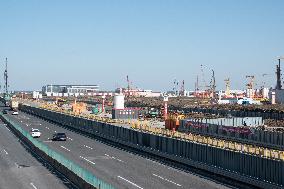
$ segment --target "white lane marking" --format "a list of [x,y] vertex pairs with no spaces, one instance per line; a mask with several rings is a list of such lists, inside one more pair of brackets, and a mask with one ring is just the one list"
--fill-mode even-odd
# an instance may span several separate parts
[[23,122],[21,119],[21,124]]
[[69,137],[67,137],[69,140],[73,141],[73,139]]
[[89,149],[93,150],[93,148],[86,145],[83,146]]
[[176,185],[180,187],[183,186],[172,181],[167,179],[155,174],[152,175],[166,181]]
[[120,176],[116,176],[119,178],[127,182],[140,189],[144,189],[143,188],[132,182]]
[[94,165],[95,165],[95,163],[89,160],[88,159],[81,156],[79,157],[81,158]]
[[49,130],[49,127],[45,127],[45,128]]
[[35,189],[37,189],[37,187],[32,183],[29,184]]
[[11,132],[11,131],[5,124],[5,128],[9,131]]
[[123,163],[125,162],[113,156],[111,156],[107,154],[104,155],[115,160],[120,161],[118,162],[123,162]]
[[62,148],[70,152],[72,150],[70,150],[63,146],[59,146]]
[[3,151],[4,151],[7,156],[8,154],[8,153],[4,148]]
[[38,125],[43,125],[41,123]]
[[58,131],[53,131],[56,133]]
[[29,126],[27,123],[26,126]]
[[42,141],[46,143],[51,143],[53,141],[49,140],[46,140],[48,141]]

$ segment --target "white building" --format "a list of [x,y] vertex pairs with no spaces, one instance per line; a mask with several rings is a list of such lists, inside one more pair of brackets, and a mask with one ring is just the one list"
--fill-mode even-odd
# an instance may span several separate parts
[[47,85],[42,87],[42,94],[48,96],[72,96],[87,95],[93,93],[95,93],[99,91],[99,86],[97,85]]

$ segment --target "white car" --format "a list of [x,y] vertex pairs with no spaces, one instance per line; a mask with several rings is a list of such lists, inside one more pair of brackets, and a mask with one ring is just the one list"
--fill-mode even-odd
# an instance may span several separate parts
[[20,114],[16,111],[15,111],[11,114],[13,115],[17,115]]
[[37,129],[33,129],[30,131],[33,138],[39,138],[41,136],[41,132]]

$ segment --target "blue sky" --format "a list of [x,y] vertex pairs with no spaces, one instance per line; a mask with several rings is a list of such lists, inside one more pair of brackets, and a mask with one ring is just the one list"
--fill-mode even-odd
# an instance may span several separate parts
[[[232,88],[245,88],[245,75],[255,75],[258,85],[262,85],[262,80],[266,81],[267,85],[275,85],[275,66],[277,62],[277,57],[284,54],[284,1],[280,0],[164,0],[92,0],[88,1],[68,0],[28,0],[22,1],[18,0],[2,1],[0,3],[0,72],[3,73],[5,57],[8,57],[9,67],[9,82],[12,90],[29,90],[40,89],[43,84],[99,84],[102,89],[113,89],[120,86],[126,86],[126,74],[132,81],[134,86],[146,89],[161,90],[165,91],[173,88],[173,80],[185,80],[186,89],[193,89],[196,75],[200,73],[200,64],[205,65],[204,72],[208,83],[211,68],[215,70],[217,82],[217,88],[224,88],[224,79],[230,76]],[[264,73],[271,74],[264,78],[260,75]]]

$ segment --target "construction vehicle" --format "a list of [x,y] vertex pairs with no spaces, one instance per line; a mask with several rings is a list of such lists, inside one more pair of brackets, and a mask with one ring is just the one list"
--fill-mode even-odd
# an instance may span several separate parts
[[165,128],[169,130],[178,130],[180,124],[180,120],[184,119],[186,117],[182,114],[174,113],[176,114],[170,114],[166,120],[165,121]]

